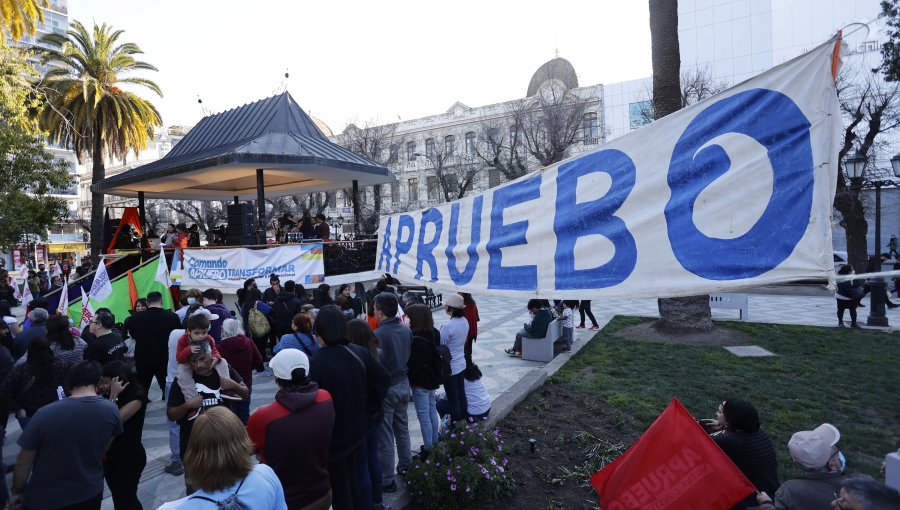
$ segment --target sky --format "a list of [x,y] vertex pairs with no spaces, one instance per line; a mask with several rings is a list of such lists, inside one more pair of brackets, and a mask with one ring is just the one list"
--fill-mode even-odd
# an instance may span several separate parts
[[216,113],[270,96],[284,86],[305,110],[326,123],[337,134],[349,123],[382,123],[444,113],[456,100],[473,107],[524,97],[531,75],[557,52],[573,64],[581,85],[606,84],[649,76],[651,67],[647,0],[546,1],[456,0],[448,2],[418,1],[244,1],[156,0],[152,2],[129,0],[69,0],[69,19],[88,25],[105,23],[124,32],[119,40],[137,43],[144,52],[143,59],[160,70],[136,74],[155,80],[165,95],[160,99],[148,90],[140,92],[158,107],[165,125],[196,124],[206,111]]

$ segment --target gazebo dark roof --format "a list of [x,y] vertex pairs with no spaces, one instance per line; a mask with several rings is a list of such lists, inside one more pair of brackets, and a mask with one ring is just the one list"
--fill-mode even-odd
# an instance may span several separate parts
[[204,118],[162,159],[107,178],[91,186],[94,191],[121,196],[137,196],[140,191],[148,198],[201,199],[225,199],[236,196],[246,199],[257,197],[257,169],[263,169],[266,196],[325,191],[350,187],[350,183],[355,180],[360,186],[388,183],[393,180],[389,170],[329,141],[288,93],[284,93]]

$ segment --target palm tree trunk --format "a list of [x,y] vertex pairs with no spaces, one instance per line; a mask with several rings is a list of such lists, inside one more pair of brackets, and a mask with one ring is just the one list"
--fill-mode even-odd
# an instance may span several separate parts
[[[92,192],[91,196],[92,200],[90,237],[91,259],[96,268],[103,250],[103,243],[107,241],[103,239],[104,229],[104,193]],[[94,126],[92,154],[92,186],[102,181],[105,177],[105,169],[102,151],[102,144],[100,119],[98,119]]]
[[[649,0],[653,77],[653,105],[655,120],[681,109],[682,103],[680,77],[680,52],[678,34],[677,0]],[[708,295],[680,298],[658,299],[660,318],[654,325],[659,330],[671,332],[704,331],[712,328],[711,314]]]

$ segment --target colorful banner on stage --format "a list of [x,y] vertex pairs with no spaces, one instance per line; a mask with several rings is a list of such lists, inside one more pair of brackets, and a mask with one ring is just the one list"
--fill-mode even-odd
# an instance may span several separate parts
[[302,244],[255,250],[243,248],[198,250],[186,248],[171,273],[171,280],[185,288],[216,288],[228,293],[234,292],[242,287],[244,282],[251,277],[257,279],[259,287],[267,287],[269,275],[277,274],[283,282],[289,280],[305,285],[318,284],[324,282],[323,244]]
[[396,275],[399,280],[487,295],[581,299],[671,297],[703,294],[807,278],[833,277],[831,214],[836,182],[841,117],[832,74],[834,40],[793,60],[708,99],[652,123],[581,156],[564,161],[483,193],[434,208],[382,217],[375,269]]

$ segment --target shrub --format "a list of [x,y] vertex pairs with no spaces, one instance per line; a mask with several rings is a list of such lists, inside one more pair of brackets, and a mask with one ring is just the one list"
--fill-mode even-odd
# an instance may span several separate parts
[[508,461],[503,455],[503,443],[498,429],[489,430],[483,423],[458,422],[453,429],[442,433],[441,440],[429,451],[426,459],[416,458],[406,475],[408,489],[413,499],[423,507],[435,508],[435,502],[441,502],[440,509],[464,509],[473,505],[497,500],[511,495],[516,485],[507,467]]

